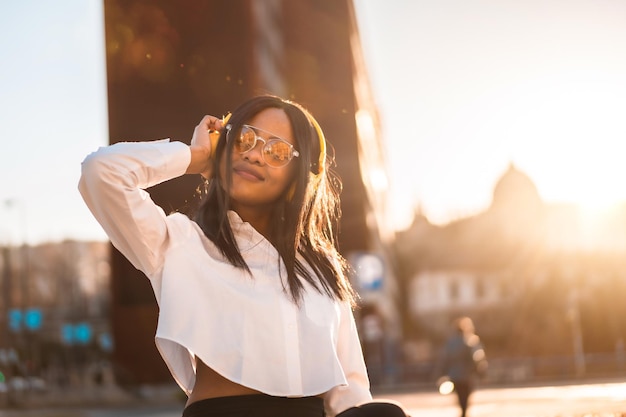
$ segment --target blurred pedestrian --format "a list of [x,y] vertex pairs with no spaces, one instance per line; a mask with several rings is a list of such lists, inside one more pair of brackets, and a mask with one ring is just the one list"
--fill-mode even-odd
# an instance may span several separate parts
[[[372,402],[369,381],[352,311],[356,298],[348,280],[347,263],[335,246],[339,206],[339,181],[327,166],[325,135],[311,114],[300,105],[274,96],[258,96],[247,101],[234,110],[229,119],[206,115],[195,128],[190,146],[168,140],[115,144],[98,150],[84,159],[79,187],[85,201],[117,249],[149,277],[160,308],[156,337],[157,346],[173,377],[189,397],[182,417],[230,416],[369,417],[405,417],[397,404]],[[203,196],[195,214],[166,214],[151,199],[145,189],[185,174],[200,174],[205,182]]]
[[470,395],[475,388],[476,380],[481,377],[485,376],[488,365],[484,349],[479,337],[475,332],[473,321],[468,317],[459,317],[454,321],[452,334],[447,340],[443,348],[439,368],[440,381],[444,381],[452,386],[458,400],[462,417],[466,417]]

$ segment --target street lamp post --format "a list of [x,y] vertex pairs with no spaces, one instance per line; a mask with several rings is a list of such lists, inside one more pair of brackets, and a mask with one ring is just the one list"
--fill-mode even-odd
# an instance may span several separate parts
[[[0,235],[2,250],[2,289],[3,293],[2,302],[2,341],[0,341],[2,348],[9,348],[10,330],[9,316],[13,302],[13,266],[11,257],[12,235],[7,221],[0,225]],[[14,200],[8,199],[2,202],[2,207],[7,213],[14,207]],[[11,216],[1,216],[6,219]]]
[[584,376],[586,369],[585,357],[583,344],[583,340],[580,316],[579,301],[578,291],[575,288],[570,294],[568,315],[572,328],[572,335],[574,358],[576,376],[580,377]]
[[[0,228],[0,234],[2,254],[2,288],[4,296],[2,300],[3,304],[1,312],[2,316],[2,341],[0,341],[0,348],[2,351],[2,356],[7,360],[7,364],[13,364],[17,363],[17,359],[14,340],[11,329],[11,316],[14,305],[13,295],[13,274],[12,251],[13,243],[12,234],[8,225],[4,224],[6,228]],[[7,404],[12,405],[14,401],[14,394],[10,382],[7,387]],[[2,208],[8,211],[15,207],[15,200],[8,199],[3,201]],[[12,367],[9,365],[7,377],[12,378]],[[5,216],[6,219],[12,216]],[[20,265],[20,270],[24,266]]]
[[0,344],[0,348],[8,348],[9,332],[9,313],[11,306],[11,291],[12,293],[11,277],[10,250],[8,246],[4,245],[2,247],[2,262],[3,266],[2,273],[2,290],[3,294],[2,301],[2,308],[1,312],[2,316],[2,331]]

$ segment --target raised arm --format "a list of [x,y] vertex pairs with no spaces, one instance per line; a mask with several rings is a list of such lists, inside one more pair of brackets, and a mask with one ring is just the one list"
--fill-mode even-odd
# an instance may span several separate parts
[[185,143],[163,140],[151,142],[124,142],[101,148],[86,157],[82,164],[79,190],[86,204],[102,227],[115,247],[138,269],[150,276],[162,263],[161,255],[167,240],[165,214],[161,208],[153,202],[149,195],[144,189],[184,174],[189,164],[191,151]]
[[145,189],[184,174],[197,174],[210,175],[212,167],[212,143],[219,135],[209,134],[209,130],[218,131],[222,129],[222,120],[213,116],[205,116],[195,128],[190,147],[183,143],[166,140],[147,142],[122,142],[102,148],[87,156],[83,162],[79,190],[84,200],[96,219],[106,232],[114,246],[138,269],[150,276],[161,266],[163,252],[167,243],[166,215],[160,207],[154,203]]

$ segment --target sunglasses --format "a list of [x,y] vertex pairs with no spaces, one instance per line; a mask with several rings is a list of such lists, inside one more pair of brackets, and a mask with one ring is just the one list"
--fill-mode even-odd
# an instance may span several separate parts
[[[255,148],[257,141],[261,141],[263,145],[261,154],[264,162],[269,166],[275,168],[279,168],[285,166],[291,161],[293,157],[298,157],[299,153],[289,142],[269,132],[259,128],[244,124],[238,132],[232,132],[232,125],[227,125],[227,141],[234,140],[234,149],[241,154],[245,154]],[[266,140],[259,136],[257,132],[263,132],[269,135],[269,139]]]

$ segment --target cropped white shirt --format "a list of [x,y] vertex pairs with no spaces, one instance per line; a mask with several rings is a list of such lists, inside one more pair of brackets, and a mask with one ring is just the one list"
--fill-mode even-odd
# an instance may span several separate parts
[[371,400],[369,383],[353,315],[349,305],[321,294],[303,280],[306,290],[300,307],[293,302],[280,279],[287,274],[275,248],[249,224],[242,221],[235,212],[228,213],[238,246],[253,275],[231,265],[195,222],[180,213],[166,215],[144,189],[184,174],[190,162],[190,149],[185,143],[166,140],[149,142],[125,142],[101,148],[83,160],[79,189],[87,205],[110,238],[113,245],[150,279],[159,307],[156,344],[174,379],[188,395],[195,383],[196,356],[214,370],[231,381],[270,395],[289,397],[324,395],[326,411],[331,416],[348,408]]

